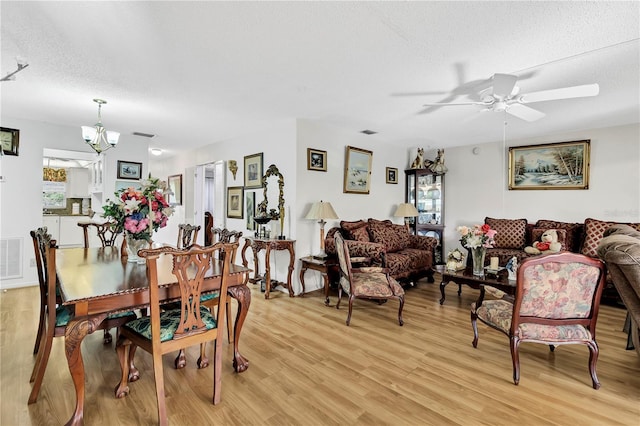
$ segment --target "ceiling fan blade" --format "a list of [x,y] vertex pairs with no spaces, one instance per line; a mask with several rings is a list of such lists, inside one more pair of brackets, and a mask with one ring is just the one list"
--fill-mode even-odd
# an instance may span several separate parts
[[509,106],[506,110],[506,112],[517,117],[529,122],[533,122],[542,118],[546,115],[539,111],[519,103],[514,103]]
[[524,103],[529,103],[553,100],[595,96],[599,94],[599,85],[597,83],[592,84],[540,91],[521,95],[519,102]]
[[472,102],[452,103],[427,103],[422,106],[428,107],[435,106],[439,107],[440,106],[453,106],[474,105],[485,105],[487,106],[492,104],[494,102],[485,103],[487,102]]
[[517,76],[508,74],[500,74],[498,73],[493,75],[493,95],[501,99],[505,99],[511,94],[513,90],[517,80]]

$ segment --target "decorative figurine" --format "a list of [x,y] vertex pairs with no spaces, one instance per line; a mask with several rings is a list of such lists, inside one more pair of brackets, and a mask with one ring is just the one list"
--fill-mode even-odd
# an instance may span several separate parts
[[508,262],[506,266],[506,268],[508,272],[508,277],[509,281],[515,281],[517,277],[518,260],[516,256],[513,256]]
[[442,175],[446,173],[448,170],[444,163],[444,149],[438,149],[436,158],[428,167],[431,171],[438,175]]
[[418,148],[417,153],[417,155],[415,159],[411,164],[410,168],[413,169],[423,169],[424,167],[424,149],[422,148]]

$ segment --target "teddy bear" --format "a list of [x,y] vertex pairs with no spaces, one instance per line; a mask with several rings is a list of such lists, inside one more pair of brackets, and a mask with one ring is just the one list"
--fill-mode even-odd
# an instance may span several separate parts
[[558,241],[558,235],[556,230],[552,229],[544,232],[540,237],[540,241],[536,241],[530,246],[525,247],[524,250],[526,253],[534,255],[541,254],[545,254],[556,253],[561,250],[561,245]]

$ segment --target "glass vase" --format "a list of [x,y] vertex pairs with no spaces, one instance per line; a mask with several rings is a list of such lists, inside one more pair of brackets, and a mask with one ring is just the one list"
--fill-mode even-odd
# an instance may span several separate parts
[[127,233],[125,236],[126,240],[127,258],[127,262],[134,262],[140,264],[146,263],[146,259],[142,257],[138,256],[138,251],[149,246],[148,240],[141,239],[137,239],[132,235]]
[[485,247],[470,248],[473,264],[473,275],[480,276],[484,276],[484,267],[486,251]]

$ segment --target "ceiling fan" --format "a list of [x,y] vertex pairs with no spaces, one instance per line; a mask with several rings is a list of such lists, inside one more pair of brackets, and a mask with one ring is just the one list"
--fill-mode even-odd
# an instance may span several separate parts
[[492,78],[494,88],[490,94],[488,88],[481,92],[481,101],[476,101],[453,103],[428,103],[423,106],[430,107],[472,105],[484,106],[486,110],[505,112],[530,122],[543,118],[545,114],[526,105],[537,102],[584,97],[596,96],[600,92],[598,83],[540,91],[523,94],[519,93],[519,87],[515,85],[518,79],[517,75],[495,73]]

